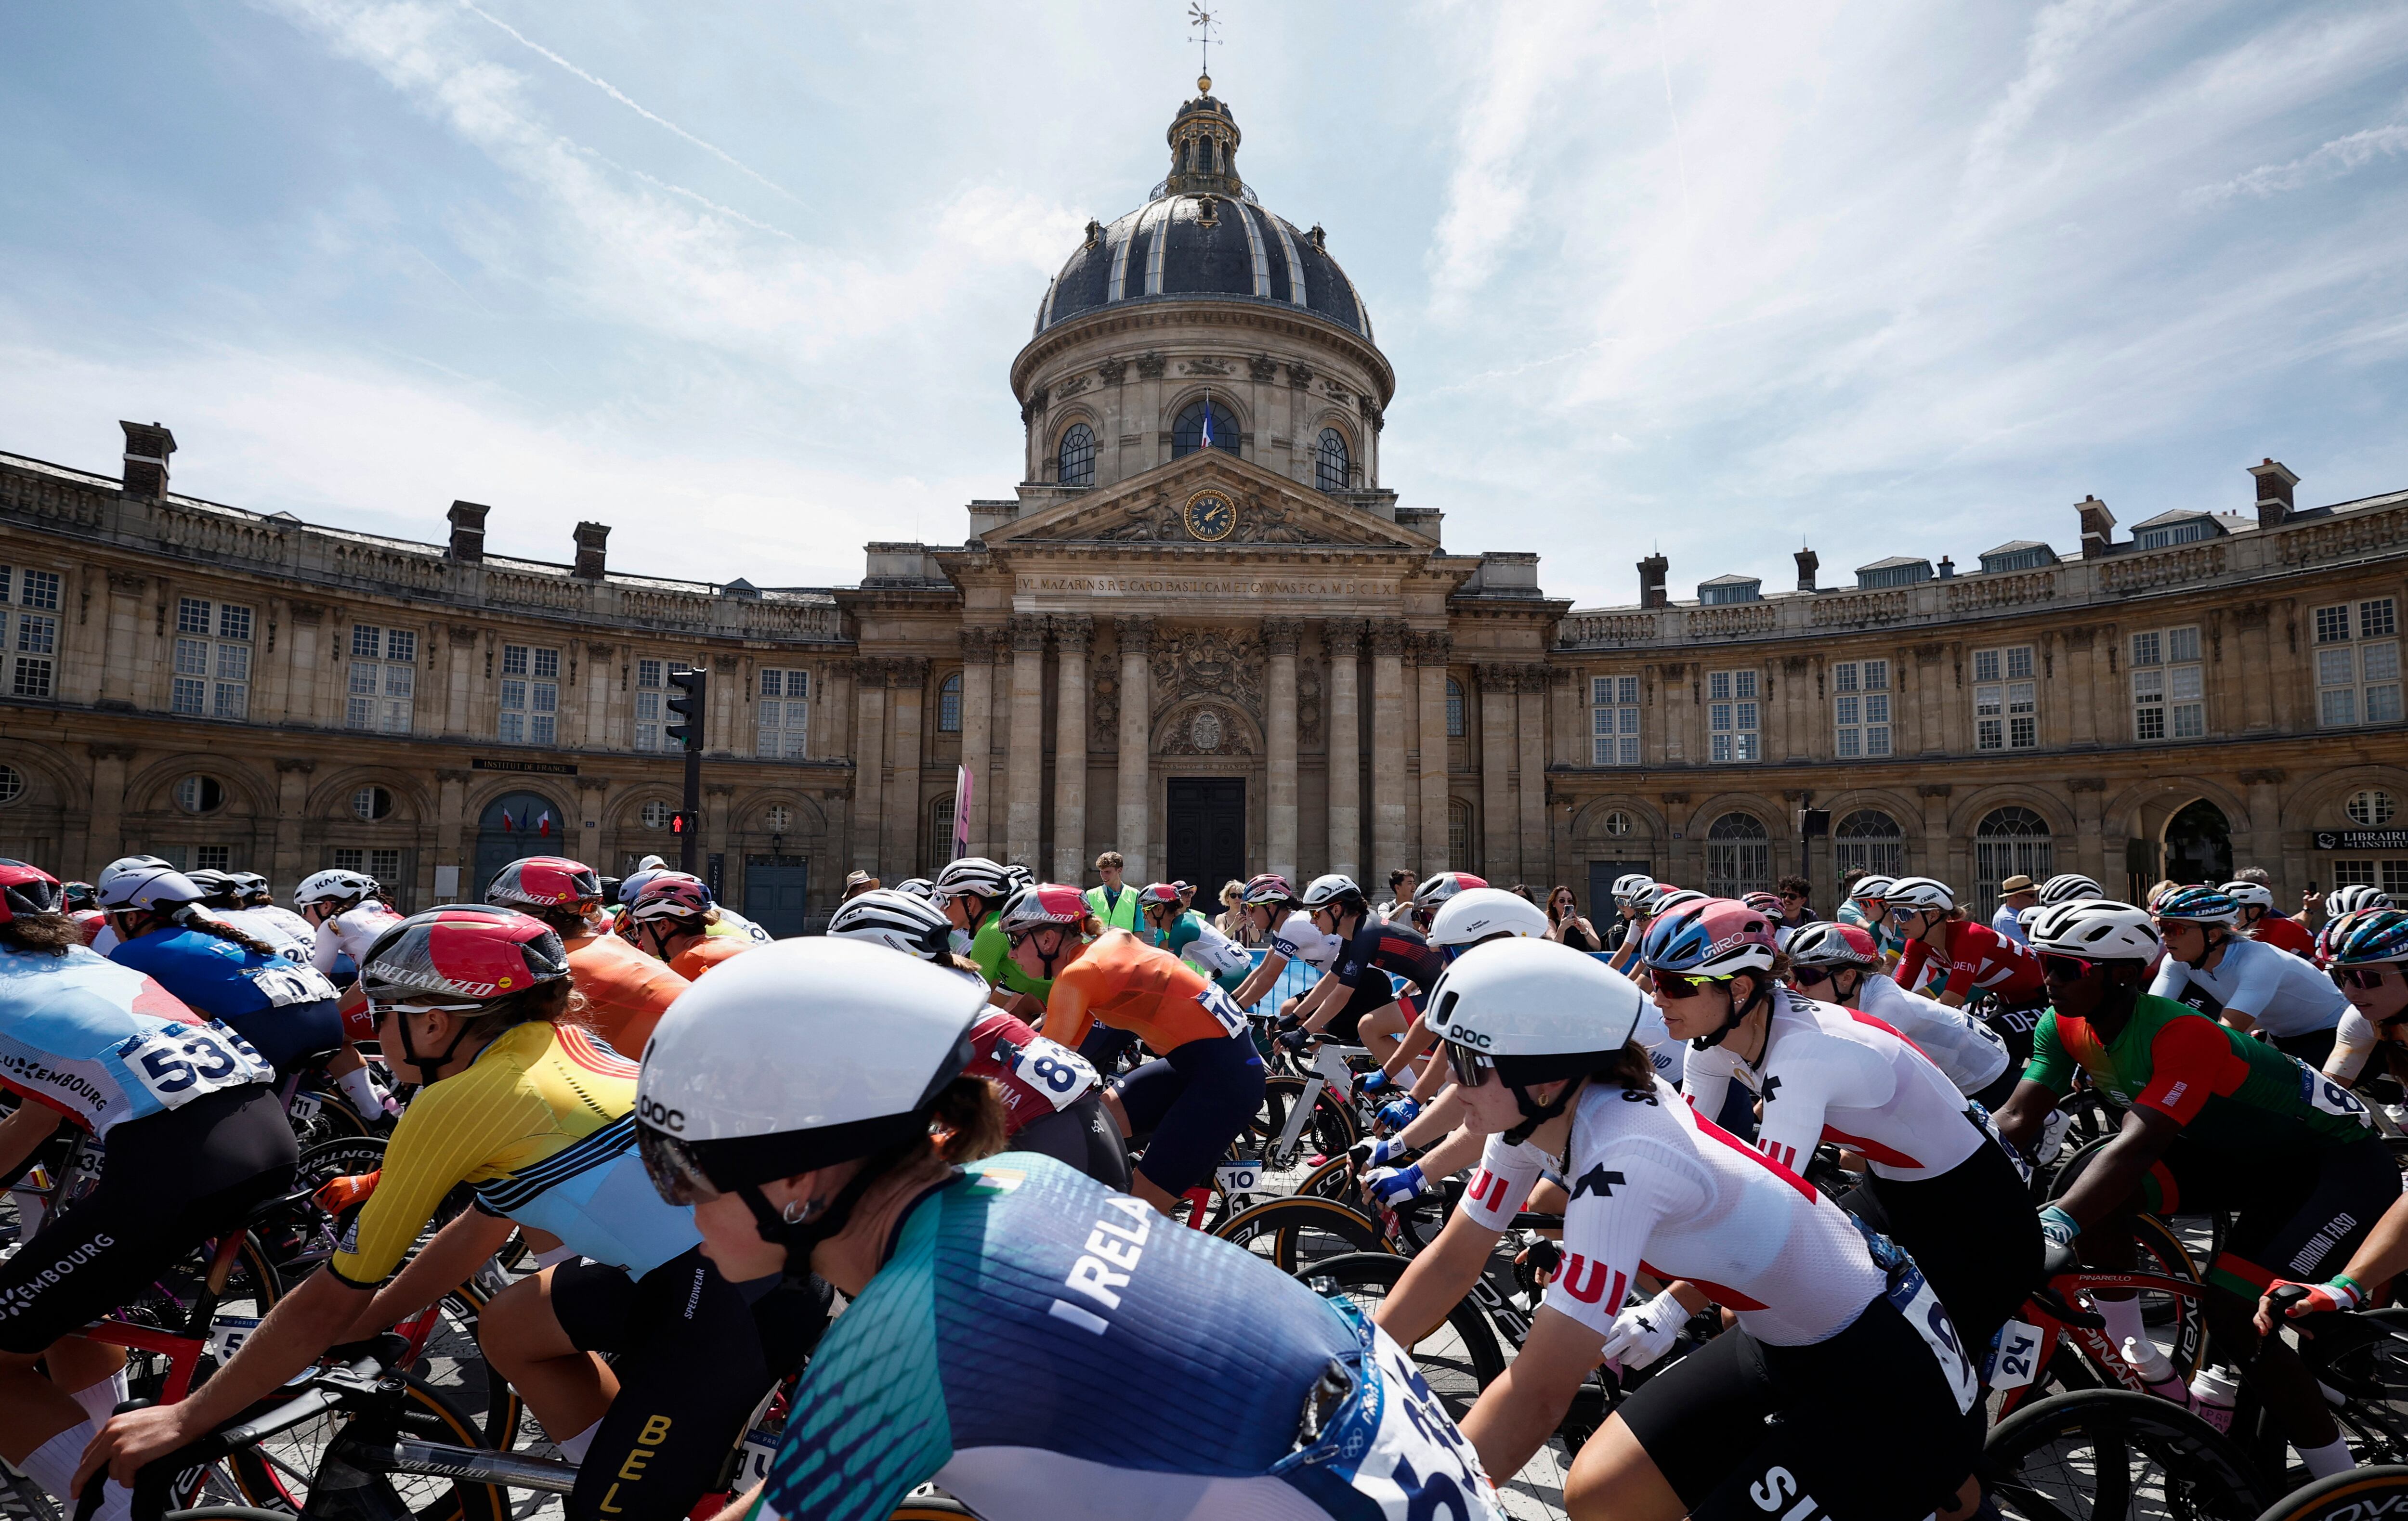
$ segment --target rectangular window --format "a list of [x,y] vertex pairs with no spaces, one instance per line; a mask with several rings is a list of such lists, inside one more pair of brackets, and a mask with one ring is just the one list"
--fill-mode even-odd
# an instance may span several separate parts
[[558,650],[544,647],[505,645],[497,738],[507,742],[550,746],[556,743]]
[[2395,599],[2384,598],[2317,609],[2315,665],[2319,723],[2330,727],[2397,722],[2402,718],[2401,667]]
[[355,730],[406,734],[411,728],[415,676],[416,632],[361,624],[352,628],[346,705],[346,727]]
[[1839,662],[1832,667],[1834,748],[1840,758],[1876,758],[1892,754],[1888,661],[1882,661]]
[[[55,696],[55,661],[58,651],[59,619],[49,611],[57,608],[61,577],[55,573],[27,570],[15,576],[19,610],[13,617],[0,612],[0,649],[14,649],[10,663],[10,691],[12,696],[47,700]],[[0,603],[8,600],[10,571],[0,566]]]
[[1708,675],[1708,712],[1711,758],[1715,762],[1751,762],[1759,760],[1758,727],[1758,672],[1752,670],[1713,672]]
[[362,873],[376,878],[381,885],[398,892],[397,881],[402,870],[402,852],[398,849],[337,848],[331,853],[336,869]]
[[193,855],[194,869],[223,871],[229,870],[231,865],[231,847],[224,845],[205,845],[194,847]]
[[1973,651],[1975,744],[1976,751],[1995,751],[2038,747],[2037,700],[2033,647],[2020,646]]
[[756,756],[772,759],[800,759],[807,753],[810,702],[810,673],[802,670],[764,670],[759,673]]
[[2200,738],[2204,735],[2203,672],[2199,628],[2191,626],[2133,633],[2129,641],[2134,739],[2141,741]]
[[661,725],[666,669],[666,661],[647,659],[636,661],[636,675],[634,747],[640,751],[658,751],[662,746]]
[[1640,678],[1636,676],[1597,676],[1591,678],[1593,764],[1598,766],[1638,766],[1641,762],[1640,739]]
[[253,617],[251,607],[187,597],[179,599],[170,695],[171,711],[181,714],[239,719],[247,718]]

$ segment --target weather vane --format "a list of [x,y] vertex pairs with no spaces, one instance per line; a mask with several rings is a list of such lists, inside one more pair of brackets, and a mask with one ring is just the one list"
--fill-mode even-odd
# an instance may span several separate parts
[[1214,14],[1205,8],[1198,0],[1191,0],[1189,10],[1191,25],[1198,30],[1199,56],[1199,89],[1210,92],[1209,59],[1209,48],[1216,20]]

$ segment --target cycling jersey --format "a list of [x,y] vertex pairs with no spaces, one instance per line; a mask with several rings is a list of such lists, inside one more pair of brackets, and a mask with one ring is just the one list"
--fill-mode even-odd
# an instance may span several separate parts
[[2314,935],[2298,919],[2268,910],[2248,931],[2254,938],[2301,958],[2314,958]]
[[[1996,992],[2011,1007],[2029,1006],[2046,1001],[2045,978],[2039,959],[2027,945],[2001,936],[1986,927],[1964,921],[1949,921],[1945,927],[1947,952],[1943,959],[1947,972],[1943,991],[1967,999],[1976,990]],[[1913,990],[1933,951],[1930,944],[1919,937],[1907,944],[1894,974],[1896,983]]]
[[2343,1014],[2337,1025],[2333,1048],[2323,1068],[2326,1073],[2344,1085],[2355,1084],[2380,1041],[2380,1033],[2372,1022],[2353,1007]]
[[209,1092],[265,1082],[273,1075],[265,1061],[228,1026],[205,1018],[150,976],[77,945],[56,954],[0,949],[0,1085],[52,1109],[103,1140],[119,1124],[180,1107]]
[[990,911],[973,937],[967,954],[991,986],[1000,986],[1008,991],[1030,997],[1041,1004],[1048,1002],[1053,981],[1032,977],[1020,968],[1011,956],[1009,940],[999,926],[1000,910]]
[[697,979],[714,966],[753,948],[756,943],[745,936],[707,934],[667,960],[667,969],[690,983]]
[[1906,1180],[1934,1178],[1954,1169],[1985,1143],[1985,1131],[1968,1119],[1963,1095],[1898,1031],[1871,1016],[1807,999],[1784,989],[1777,991],[1762,1054],[1754,1064],[1741,1060],[1725,1044],[1688,1053],[1684,1087],[1690,1102],[1704,1114],[1718,1112],[1733,1078],[1759,1095],[1763,1106],[1758,1145],[1768,1158],[1801,1174],[1817,1144],[1826,1140],[1865,1156],[1876,1176]]
[[1323,931],[1313,923],[1311,914],[1300,909],[1291,913],[1272,932],[1267,943],[1268,953],[1291,961],[1299,960],[1313,967],[1326,971],[1336,960],[1345,943],[1339,937]]
[[1047,1031],[1054,1041],[1076,1050],[1094,1022],[1135,1032],[1151,1049],[1166,1055],[1192,1041],[1223,1039],[1246,1034],[1246,1020],[1226,994],[1177,957],[1147,945],[1130,931],[1108,930],[1057,973],[1048,1002]]
[[572,937],[565,943],[573,985],[586,1002],[585,1016],[609,1044],[622,1054],[638,1059],[662,1013],[690,985],[687,979],[656,959],[647,955],[616,935],[605,932]]
[[331,976],[336,973],[339,958],[348,956],[356,966],[364,963],[366,953],[384,931],[401,921],[401,916],[373,897],[316,926],[311,961],[318,971]]
[[767,1521],[882,1521],[914,1485],[931,1480],[988,1521],[1121,1521],[1129,1516],[1390,1521],[1441,1515],[1467,1521],[1502,1517],[1473,1454],[1405,1355],[1341,1299],[1326,1299],[1239,1247],[1167,1221],[1142,1201],[1111,1192],[1051,1159],[1012,1154],[976,1164],[912,1203],[895,1230],[891,1254],[866,1289],[836,1320],[801,1375],[784,1443],[770,1466],[760,1514]]
[[2148,991],[2154,996],[2181,1002],[2186,991],[2198,988],[2215,1000],[2221,1013],[2247,1015],[2268,1038],[2297,1036],[2333,1029],[2349,1005],[2329,976],[2311,962],[2265,942],[2236,937],[2226,941],[2220,960],[2210,969],[2194,968],[2169,956],[2158,966]]
[[1098,1087],[1100,1079],[1095,1069],[1075,1051],[1039,1034],[1016,1016],[990,1006],[973,1025],[970,1033],[973,1055],[966,1072],[990,1080],[1005,1108],[1008,1134],[1015,1134],[1036,1120],[1066,1108]]
[[273,903],[217,912],[217,917],[244,931],[295,961],[313,961],[316,928],[293,911]]
[[711,922],[706,928],[706,935],[741,938],[756,944],[768,944],[775,938],[761,926],[723,904],[717,904]]
[[1927,1056],[1962,1094],[1971,1096],[1985,1089],[2006,1071],[2012,1057],[2007,1044],[1991,1027],[1957,1009],[1903,988],[1887,977],[1870,972],[1863,977],[1856,994],[1863,1012],[1895,1029]]
[[353,1286],[374,1286],[394,1272],[447,1193],[461,1181],[473,1182],[479,1208],[557,1237],[580,1255],[640,1276],[699,1242],[690,1210],[668,1206],[654,1190],[637,1154],[634,1116],[638,1064],[573,1028],[534,1021],[509,1030],[482,1048],[466,1070],[425,1086],[404,1112],[388,1143],[381,1177],[329,1267]]
[[1253,960],[1246,950],[1226,938],[1200,914],[1192,910],[1182,913],[1164,935],[1162,946],[1233,992],[1253,970]]
[[1417,986],[1425,994],[1434,986],[1446,966],[1444,954],[1407,922],[1382,922],[1368,916],[1348,938],[1332,970],[1341,984],[1352,989],[1369,986],[1388,1002],[1393,997],[1384,978],[1374,979],[1376,974],[1390,973]]
[[2144,993],[2113,1043],[2102,1042],[2087,1022],[2053,1010],[2037,1026],[2033,1056],[2023,1075],[2061,1097],[2071,1091],[2073,1068],[2078,1064],[2097,1086],[2125,1102],[2156,1109],[2183,1126],[2185,1137],[2217,1151],[2247,1155],[2304,1156],[2364,1140],[2371,1132],[2365,1110],[2341,1087],[2286,1054],[2178,1003]]
[[201,1015],[226,1022],[275,1066],[287,1067],[308,1054],[338,1048],[345,1042],[335,986],[315,968],[194,930],[171,928],[119,943],[108,959],[147,974]]
[[1622,1308],[1632,1274],[1642,1271],[1663,1280],[1684,1279],[1738,1315],[1741,1326],[1760,1340],[1779,1346],[1817,1343],[1845,1329],[1888,1285],[1844,1213],[1811,1187],[1698,1115],[1660,1079],[1642,1090],[1592,1082],[1575,1103],[1568,1166],[1533,1143],[1512,1144],[1492,1135],[1459,1207],[1484,1230],[1506,1230],[1542,1173],[1556,1168],[1571,1181],[1563,1238],[1564,1264],[1546,1289],[1544,1302],[1603,1334]]

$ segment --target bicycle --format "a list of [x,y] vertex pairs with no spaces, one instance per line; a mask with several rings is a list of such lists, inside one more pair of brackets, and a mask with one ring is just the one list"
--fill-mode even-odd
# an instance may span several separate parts
[[2374,1517],[2395,1514],[2408,1503],[2408,1466],[2390,1464],[2359,1468],[2311,1482],[2279,1500],[2264,1511],[2258,1521],[2371,1521]]
[[[2140,1377],[2107,1333],[2105,1318],[2078,1305],[2081,1299],[2105,1289],[2133,1288],[2144,1296],[2144,1324],[2153,1305],[2163,1310],[2161,1323],[2173,1327],[2168,1359],[2185,1382],[2197,1372],[2204,1355],[2206,1286],[2181,1244],[2162,1222],[2146,1215],[2134,1217],[2136,1243],[2144,1262],[2155,1261],[2164,1271],[2124,1273],[2086,1270],[2063,1248],[2053,1249],[2046,1261],[2043,1286],[2028,1300],[2022,1315],[2006,1323],[2000,1332],[1987,1382],[2001,1418],[2011,1415],[2051,1380],[2065,1390],[2107,1386],[2144,1393]],[[2079,1358],[2062,1359],[2057,1355],[2070,1341]]]
[[2269,1501],[2267,1487],[2257,1468],[2231,1443],[2200,1418],[2171,1401],[2126,1389],[2093,1388],[2071,1391],[2031,1402],[2000,1421],[1985,1440],[1979,1477],[2001,1515],[2021,1521],[2064,1521],[2067,1517],[2159,1514],[2207,1521],[2254,1521]]

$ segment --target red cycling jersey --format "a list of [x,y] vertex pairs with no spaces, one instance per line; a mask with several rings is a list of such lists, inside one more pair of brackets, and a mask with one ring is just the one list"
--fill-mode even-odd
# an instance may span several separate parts
[[2273,945],[2305,960],[2315,960],[2315,937],[2298,919],[2268,913],[2260,917],[2248,932],[2252,938]]
[[[1966,999],[1976,989],[1997,992],[2010,1007],[2024,1007],[2046,1001],[2046,980],[2038,958],[2029,948],[1985,927],[1967,921],[1950,921],[1945,928],[1949,974],[1942,991]],[[1916,988],[1932,948],[1919,938],[1910,941],[1894,974],[1897,983],[1907,989]]]
[[1092,1066],[1074,1052],[1042,1036],[1012,1014],[990,1006],[973,1025],[969,1035],[974,1056],[966,1070],[969,1074],[987,1078],[996,1088],[1005,1109],[1008,1134],[1016,1134],[1030,1123],[1058,1111],[1097,1087],[1100,1079]]

